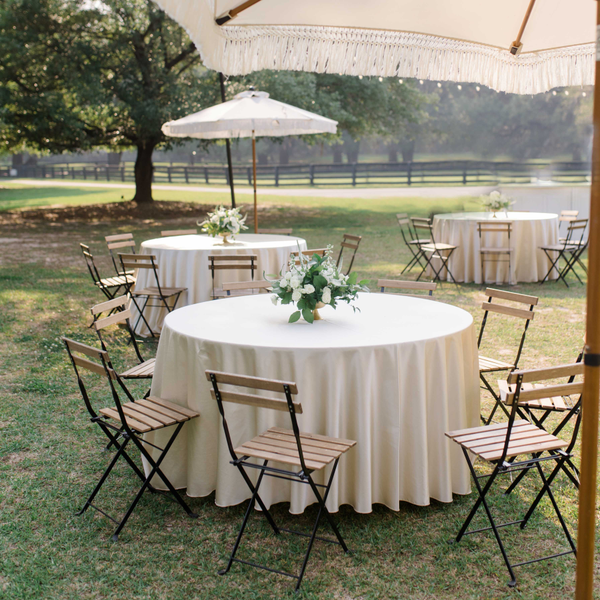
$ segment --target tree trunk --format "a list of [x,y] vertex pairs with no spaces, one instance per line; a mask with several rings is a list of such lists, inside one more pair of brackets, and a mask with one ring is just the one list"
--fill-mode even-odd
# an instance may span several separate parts
[[359,153],[360,149],[360,141],[356,140],[352,140],[350,141],[345,141],[343,145],[346,153],[348,163],[354,163],[358,162]]
[[137,145],[137,155],[134,169],[136,189],[135,195],[133,201],[139,203],[150,203],[153,201],[152,194],[152,184],[153,172],[152,155],[156,144],[155,142],[142,142]]
[[395,143],[391,143],[388,147],[388,162],[393,163],[397,163],[398,161],[398,145]]
[[332,146],[333,152],[333,162],[336,163],[342,163],[343,161],[343,148],[341,144],[336,144]]
[[289,164],[289,160],[292,152],[292,141],[290,138],[286,138],[280,145],[279,150],[279,164],[285,165]]
[[414,157],[415,145],[415,140],[406,140],[401,143],[401,151],[404,162],[412,162]]

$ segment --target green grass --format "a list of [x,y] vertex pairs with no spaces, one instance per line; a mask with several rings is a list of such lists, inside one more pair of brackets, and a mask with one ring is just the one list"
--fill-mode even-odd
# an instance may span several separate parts
[[[472,506],[473,496],[457,497],[451,505],[434,502],[428,508],[401,504],[397,512],[376,505],[372,514],[361,515],[344,506],[339,513],[342,531],[354,553],[345,557],[337,547],[317,543],[300,595],[293,594],[291,580],[236,565],[226,577],[217,576],[232,544],[246,505],[219,509],[211,496],[189,501],[200,518],[191,521],[168,499],[145,495],[116,545],[111,542],[112,523],[98,514],[74,515],[105,466],[108,456],[100,450],[103,437],[90,424],[59,337],[63,335],[93,342],[88,308],[102,299],[90,283],[76,243],[89,242],[96,254],[105,255],[103,235],[131,230],[138,242],[158,235],[161,228],[189,225],[189,219],[162,221],[141,218],[123,223],[19,223],[0,225],[0,553],[0,598],[18,599],[175,598],[237,599],[298,598],[341,599],[495,599],[560,600],[574,595],[574,558],[569,557],[519,568],[519,588],[511,590],[506,586],[507,574],[492,536],[474,535],[457,545],[448,544]],[[291,227],[313,247],[339,241],[344,230],[365,236],[355,266],[361,278],[398,277],[408,257],[401,243],[393,213],[401,211],[424,215],[441,210],[459,210],[473,200],[377,199],[373,200],[266,198],[260,221],[266,227]],[[541,296],[521,362],[523,368],[572,361],[581,347],[584,328],[585,288],[575,283],[569,290],[560,284],[514,286],[511,290]],[[525,560],[562,544],[560,528],[546,500],[525,532],[503,530],[509,551]],[[275,540],[258,515],[251,520],[246,554],[291,570],[304,549],[304,540]],[[131,472],[120,464],[97,501],[115,512],[125,508],[137,486]],[[437,297],[469,310],[480,324],[483,287],[474,285],[456,287],[444,284]],[[486,349],[495,355],[510,351],[517,340],[512,321],[501,318],[489,323]],[[519,515],[532,497],[534,476],[507,499],[496,493],[492,501],[503,514]],[[577,497],[572,485],[562,476],[557,482],[557,497],[571,528],[576,529]],[[285,503],[274,507],[275,518],[294,529],[308,526],[314,517],[314,506],[300,516],[291,516]],[[50,204],[91,201],[86,190],[73,190],[73,195],[45,197]],[[124,347],[116,359],[132,361],[131,348]],[[110,190],[101,190],[95,201],[111,201]],[[194,200],[213,203],[221,200],[209,195]],[[146,356],[155,352],[152,342],[142,348]],[[108,272],[106,256],[99,263]]]

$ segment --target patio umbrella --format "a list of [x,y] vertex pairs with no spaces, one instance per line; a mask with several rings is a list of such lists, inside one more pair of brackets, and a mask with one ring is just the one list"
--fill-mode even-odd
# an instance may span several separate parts
[[251,90],[238,93],[234,99],[171,122],[164,124],[162,130],[165,135],[175,137],[191,137],[208,139],[252,137],[254,204],[254,228],[256,234],[258,228],[256,169],[256,137],[266,136],[271,137],[325,133],[337,133],[337,122],[321,116],[269,98],[269,93]]
[[[499,91],[523,94],[541,93],[557,86],[588,85],[600,80],[596,51],[596,25],[600,23],[599,3],[589,0],[504,0],[500,2],[468,0],[304,0],[300,3],[284,0],[156,0],[164,10],[186,28],[199,50],[205,65],[231,75],[242,74],[261,69],[299,70],[370,76],[390,76],[480,83]],[[595,135],[593,149],[585,367],[576,599],[592,599],[598,424],[598,405],[600,382],[600,306],[600,135]],[[600,132],[600,84],[594,94],[594,129]]]

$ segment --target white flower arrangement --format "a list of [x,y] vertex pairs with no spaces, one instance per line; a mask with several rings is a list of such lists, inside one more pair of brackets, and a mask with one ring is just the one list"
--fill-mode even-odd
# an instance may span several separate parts
[[214,209],[214,212],[208,213],[207,219],[197,224],[202,227],[202,231],[213,237],[220,235],[227,234],[233,236],[248,228],[245,224],[246,215],[242,216],[238,208],[228,209],[222,206],[219,206]]
[[[298,309],[289,318],[290,323],[298,321],[301,315],[307,322],[312,323],[315,319],[315,310],[320,307],[319,303],[336,307],[337,301],[344,301],[350,304],[356,299],[359,292],[368,292],[367,281],[357,282],[356,272],[346,276],[341,273],[332,258],[332,247],[328,246],[324,257],[314,253],[311,258],[299,252],[300,262],[296,265],[296,258],[291,256],[288,266],[288,270],[284,275],[264,277],[273,284],[272,289],[274,293],[272,300],[276,306],[279,302],[283,304],[295,303]],[[359,310],[354,305],[353,310]]]
[[508,196],[502,194],[498,191],[494,191],[489,194],[489,196],[483,195],[480,198],[480,203],[489,210],[492,211],[508,210],[514,203]]

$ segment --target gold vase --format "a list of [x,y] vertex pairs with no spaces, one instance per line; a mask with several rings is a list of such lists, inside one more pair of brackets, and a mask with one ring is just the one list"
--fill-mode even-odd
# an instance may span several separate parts
[[322,302],[317,302],[314,310],[313,311],[313,321],[322,320],[322,318],[319,313],[318,309],[322,308],[326,305]]
[[232,233],[226,232],[222,233],[219,233],[219,236],[222,237],[222,242],[224,245],[226,244],[230,244],[233,243],[229,241],[228,238],[231,234]]

